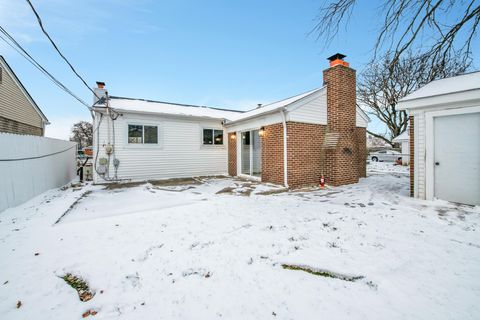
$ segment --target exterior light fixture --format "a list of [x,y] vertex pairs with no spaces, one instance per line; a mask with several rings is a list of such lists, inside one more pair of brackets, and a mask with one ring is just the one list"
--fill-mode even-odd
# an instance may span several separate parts
[[236,139],[236,133],[235,132],[231,134],[230,137],[232,140]]
[[259,136],[263,137],[265,133],[265,127],[262,126],[259,131]]

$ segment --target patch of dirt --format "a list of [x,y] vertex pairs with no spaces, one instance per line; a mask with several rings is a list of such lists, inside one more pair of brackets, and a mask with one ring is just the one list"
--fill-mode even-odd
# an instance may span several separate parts
[[95,293],[91,291],[87,282],[81,278],[70,273],[67,273],[67,274],[61,277],[64,281],[77,291],[79,298],[82,302],[85,302],[90,300],[94,297]]
[[129,188],[136,187],[146,183],[146,182],[142,181],[144,182],[123,182],[125,183],[119,182],[107,184],[105,185],[104,190],[115,190]]
[[156,187],[148,188],[150,192],[155,192],[154,190],[168,191],[173,192],[181,192],[196,188],[192,185],[177,185],[179,186],[174,186]]
[[216,194],[222,194],[226,193],[229,194],[233,194],[233,191],[237,188],[233,187],[226,187],[216,192]]
[[303,271],[314,275],[319,276],[330,278],[337,279],[345,281],[354,282],[360,280],[364,278],[364,276],[356,276],[348,275],[332,272],[327,270],[319,269],[307,266],[302,265],[298,265],[282,264],[283,269],[299,271]]
[[227,187],[224,188],[216,192],[216,194],[227,194],[245,196],[250,196],[254,189],[251,187],[253,183],[244,183],[244,184]]
[[203,183],[199,178],[172,178],[174,179],[154,180],[149,180],[148,182],[154,186],[171,186],[192,185],[199,185]]
[[254,194],[259,195],[266,195],[264,196],[270,195],[282,193],[287,192],[290,190],[286,188],[283,188],[279,189],[275,189],[259,192]]

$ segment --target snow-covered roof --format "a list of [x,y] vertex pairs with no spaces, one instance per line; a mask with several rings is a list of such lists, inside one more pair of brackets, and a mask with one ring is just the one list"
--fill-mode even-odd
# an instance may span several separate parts
[[392,142],[397,143],[404,141],[409,141],[409,131],[407,127],[407,130],[406,130],[398,136],[393,139]]
[[441,98],[441,96],[457,94],[462,94],[462,96],[469,99],[474,98],[480,98],[480,71],[477,71],[469,73],[447,78],[433,81],[424,86],[412,93],[408,95],[399,101],[399,110],[422,107],[423,105],[419,102],[415,102],[418,100],[433,98]]
[[245,112],[237,115],[234,119],[230,119],[231,123],[248,119],[265,114],[270,113],[285,107],[303,99],[315,93],[320,91],[326,87],[320,87],[322,88],[317,88],[294,96],[281,100],[268,104],[262,106]]
[[[200,106],[174,103],[141,99],[128,98],[113,96],[109,96],[109,106],[119,111],[132,112],[151,113],[172,115],[181,116],[187,116],[208,118],[217,119],[233,119],[243,112],[239,111]],[[104,107],[105,99],[100,99],[93,107]]]
[[[114,96],[109,96],[109,106],[119,111],[129,112],[150,113],[183,116],[201,117],[225,120],[228,124],[253,118],[274,112],[307,98],[327,88],[324,86],[281,100],[274,102],[246,111],[242,111],[201,106],[157,101],[142,99],[138,99]],[[357,111],[367,122],[371,121],[366,114],[361,108],[357,107]],[[101,98],[94,106],[96,108],[101,108],[105,107],[105,98]]]

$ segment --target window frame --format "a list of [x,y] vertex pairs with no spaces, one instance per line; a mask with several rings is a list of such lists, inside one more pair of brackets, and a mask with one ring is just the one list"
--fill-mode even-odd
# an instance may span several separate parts
[[[213,127],[202,127],[201,130],[201,145],[204,147],[224,147],[225,145],[225,131],[222,127],[221,129]],[[207,130],[211,131],[212,137],[212,144],[205,144],[204,142],[204,138],[205,130]],[[215,143],[215,131],[221,131],[222,133],[222,142],[221,144]]]
[[[161,137],[160,132],[160,124],[155,124],[146,122],[128,122],[126,128],[126,145],[129,147],[156,147],[160,146],[160,141]],[[129,127],[132,126],[142,126],[142,142],[140,143],[133,143],[129,142]],[[145,143],[145,127],[156,127],[157,129],[157,142],[155,143]]]

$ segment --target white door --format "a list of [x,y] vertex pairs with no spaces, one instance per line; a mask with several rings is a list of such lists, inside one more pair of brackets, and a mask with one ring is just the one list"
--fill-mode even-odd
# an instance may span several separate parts
[[434,118],[434,194],[437,198],[459,203],[480,205],[480,113],[470,113],[457,115],[441,116]]

